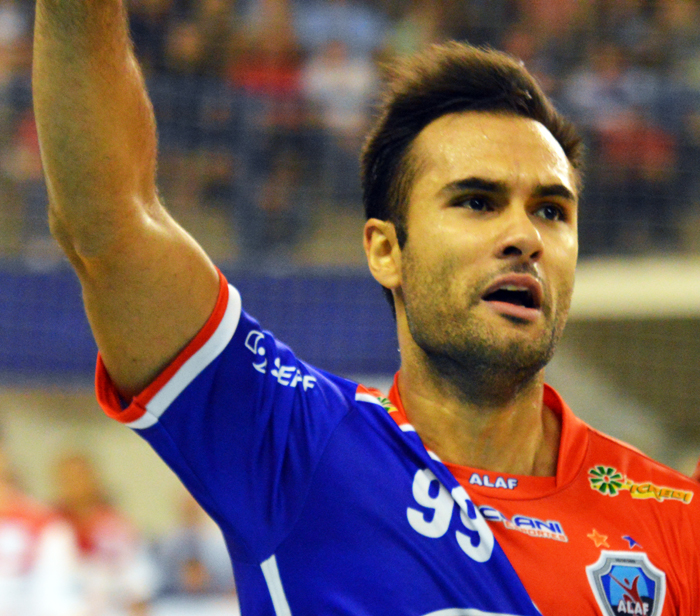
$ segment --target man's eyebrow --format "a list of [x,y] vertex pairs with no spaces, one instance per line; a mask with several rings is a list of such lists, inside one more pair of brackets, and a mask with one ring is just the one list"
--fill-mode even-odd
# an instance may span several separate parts
[[508,185],[504,182],[488,180],[483,178],[475,177],[469,177],[451,182],[442,187],[440,192],[446,194],[472,190],[476,190],[484,192],[503,194],[508,194]]
[[552,184],[548,185],[541,185],[537,187],[532,196],[539,198],[546,197],[560,197],[569,200],[573,202],[577,201],[576,195],[568,188],[562,184]]
[[[440,191],[441,193],[448,194],[474,190],[482,192],[493,193],[501,195],[506,195],[510,192],[507,183],[499,181],[489,180],[477,177],[471,177],[453,181],[445,185]],[[533,192],[533,196],[537,198],[548,197],[560,197],[574,202],[578,200],[575,193],[564,185],[556,183],[557,184],[538,185]]]

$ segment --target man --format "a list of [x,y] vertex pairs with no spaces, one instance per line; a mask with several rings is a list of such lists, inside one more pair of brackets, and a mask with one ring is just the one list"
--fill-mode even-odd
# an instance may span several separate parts
[[0,615],[5,616],[82,616],[86,613],[79,581],[76,539],[68,525],[61,520],[57,513],[28,497],[17,488],[6,448],[0,435]]
[[81,585],[90,612],[104,616],[147,616],[150,612],[149,604],[155,593],[156,581],[155,567],[147,553],[147,546],[130,520],[111,503],[106,489],[94,463],[88,456],[76,451],[65,453],[55,461],[53,472],[56,510],[71,527],[77,538]]
[[408,614],[413,615],[538,614],[688,614],[698,612],[699,578],[697,485],[582,424],[544,382],[543,371],[563,330],[572,291],[577,250],[579,140],[517,61],[457,44],[434,48],[399,70],[363,156],[366,221],[364,240],[370,270],[394,302],[402,365],[389,398],[304,364],[241,309],[241,299],[192,240],[163,210],[155,186],[156,132],[142,80],[129,47],[124,9],[118,0],[38,0],[35,45],[35,105],[50,198],[51,227],[81,279],[87,312],[99,347],[98,396],[107,414],[137,430],[160,454],[219,525],[229,543],[243,614]]

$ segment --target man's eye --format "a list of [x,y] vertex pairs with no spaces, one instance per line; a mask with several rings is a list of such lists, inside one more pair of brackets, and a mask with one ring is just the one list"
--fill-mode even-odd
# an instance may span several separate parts
[[561,221],[565,220],[565,214],[562,208],[555,205],[549,204],[541,207],[538,211],[538,215],[548,220],[555,221]]
[[493,210],[493,205],[488,198],[480,196],[471,196],[469,197],[461,198],[454,204],[479,212]]

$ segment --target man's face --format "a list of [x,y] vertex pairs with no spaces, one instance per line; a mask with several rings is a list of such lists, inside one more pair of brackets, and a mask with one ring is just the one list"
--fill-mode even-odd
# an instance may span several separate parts
[[530,378],[548,362],[564,327],[572,293],[577,252],[577,203],[575,175],[560,145],[541,123],[516,116],[470,112],[445,115],[427,126],[416,139],[411,153],[419,169],[410,194],[406,223],[408,239],[401,253],[401,282],[396,294],[399,327],[404,323],[415,343],[432,359],[459,371],[476,371],[485,379],[494,374],[500,382],[510,370],[516,378]]

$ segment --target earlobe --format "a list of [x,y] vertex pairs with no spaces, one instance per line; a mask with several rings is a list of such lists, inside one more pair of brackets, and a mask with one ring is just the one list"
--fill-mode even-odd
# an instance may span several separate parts
[[369,219],[365,224],[363,242],[370,271],[376,280],[384,287],[390,289],[397,289],[401,283],[401,253],[393,223],[377,219]]

